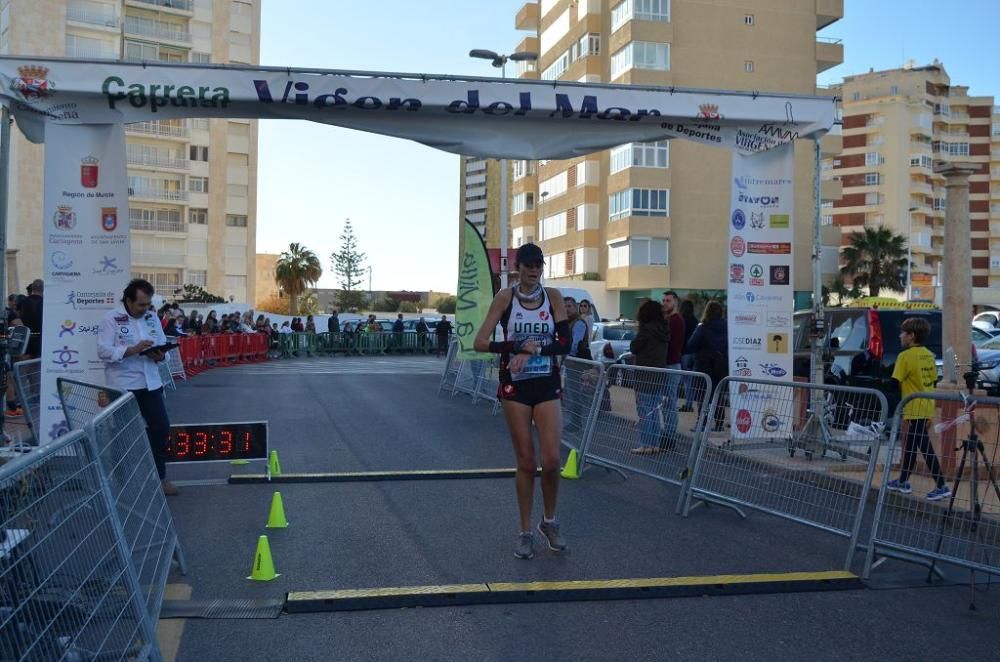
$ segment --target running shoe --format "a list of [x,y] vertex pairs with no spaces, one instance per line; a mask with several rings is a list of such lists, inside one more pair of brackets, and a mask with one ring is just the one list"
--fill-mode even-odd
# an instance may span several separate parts
[[904,494],[910,494],[912,491],[912,485],[908,482],[903,482],[895,479],[889,481],[886,485],[886,490],[897,492]]
[[946,485],[942,485],[929,492],[926,497],[928,501],[937,501],[945,499],[952,495],[950,488]]
[[515,547],[514,554],[516,558],[527,560],[533,558],[533,534],[529,531],[519,533]]
[[564,552],[567,548],[566,543],[560,533],[558,521],[546,522],[543,518],[539,523],[537,528],[546,540],[550,549],[556,552]]

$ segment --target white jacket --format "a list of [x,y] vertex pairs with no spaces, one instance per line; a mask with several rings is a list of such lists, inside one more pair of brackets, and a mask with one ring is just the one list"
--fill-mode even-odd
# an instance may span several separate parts
[[137,354],[124,358],[125,350],[144,340],[151,340],[156,347],[167,342],[159,320],[155,314],[150,312],[139,318],[133,318],[126,310],[124,304],[120,304],[106,314],[99,329],[97,341],[99,357],[105,362],[105,378],[109,387],[125,390],[147,389],[154,390],[162,387],[162,382],[157,364],[151,358]]

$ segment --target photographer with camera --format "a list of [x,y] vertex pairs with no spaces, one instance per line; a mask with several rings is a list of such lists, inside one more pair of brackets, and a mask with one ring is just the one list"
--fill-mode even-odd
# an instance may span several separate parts
[[122,304],[107,313],[100,327],[97,341],[99,357],[105,362],[105,374],[107,385],[111,388],[130,391],[136,398],[142,416],[146,423],[149,441],[164,494],[171,497],[178,494],[177,488],[165,478],[165,464],[170,425],[163,398],[163,386],[157,363],[165,359],[165,352],[158,348],[166,347],[167,341],[159,320],[152,310],[152,297],[155,289],[150,282],[140,279],[132,279],[123,291]]

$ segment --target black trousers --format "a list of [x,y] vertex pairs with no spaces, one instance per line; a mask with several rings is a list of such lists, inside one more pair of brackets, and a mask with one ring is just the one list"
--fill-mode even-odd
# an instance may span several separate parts
[[142,416],[146,423],[148,437],[158,474],[161,480],[165,478],[166,449],[168,442],[170,425],[164,402],[163,391],[162,387],[154,390],[143,389],[131,390],[137,401]]
[[938,488],[945,484],[938,459],[931,443],[928,431],[928,419],[912,419],[907,421],[907,430],[903,446],[902,470],[900,476],[900,482],[907,482],[916,462],[917,453],[918,449],[923,456],[928,469]]

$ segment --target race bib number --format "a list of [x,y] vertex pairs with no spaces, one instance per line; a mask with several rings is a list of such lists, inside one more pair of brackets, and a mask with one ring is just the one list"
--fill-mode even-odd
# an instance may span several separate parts
[[[512,373],[512,380],[515,381],[546,376],[550,375],[552,371],[552,357],[548,356],[530,356],[521,371],[517,373]],[[528,338],[540,344],[544,343],[547,338],[542,336]]]

